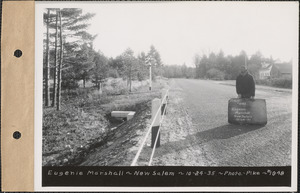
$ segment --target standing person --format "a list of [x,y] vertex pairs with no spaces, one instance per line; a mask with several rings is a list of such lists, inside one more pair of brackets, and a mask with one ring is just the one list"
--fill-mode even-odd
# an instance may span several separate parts
[[253,99],[255,95],[255,83],[254,79],[252,75],[248,73],[247,67],[243,66],[241,68],[240,75],[237,77],[236,82],[236,91],[238,95],[238,98],[249,98]]

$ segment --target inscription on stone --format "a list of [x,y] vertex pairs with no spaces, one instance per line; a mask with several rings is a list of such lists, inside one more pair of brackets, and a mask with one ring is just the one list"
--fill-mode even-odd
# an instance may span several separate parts
[[266,103],[264,99],[238,99],[234,98],[229,100],[228,105],[228,122],[234,124],[262,124],[262,125],[267,123],[267,118]]

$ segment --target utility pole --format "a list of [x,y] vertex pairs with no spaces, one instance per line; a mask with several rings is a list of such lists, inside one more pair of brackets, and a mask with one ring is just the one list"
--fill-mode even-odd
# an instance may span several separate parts
[[150,72],[149,79],[149,89],[151,92],[152,86],[152,65],[150,61],[149,70],[150,71],[149,74]]
[[146,61],[145,59],[146,64],[149,64],[149,89],[151,92],[152,88],[152,58],[150,57],[146,57]]

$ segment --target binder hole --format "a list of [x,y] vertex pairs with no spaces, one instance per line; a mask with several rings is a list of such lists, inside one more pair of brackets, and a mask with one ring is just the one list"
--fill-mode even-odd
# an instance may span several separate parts
[[22,51],[18,49],[16,51],[15,49],[14,56],[18,58],[22,56]]
[[19,131],[15,131],[13,134],[13,138],[17,139],[21,138],[21,133]]

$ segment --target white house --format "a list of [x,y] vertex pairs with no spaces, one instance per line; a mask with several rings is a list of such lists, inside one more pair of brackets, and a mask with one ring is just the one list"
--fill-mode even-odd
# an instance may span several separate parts
[[259,78],[262,79],[278,78],[282,78],[291,79],[292,77],[292,64],[290,63],[278,63],[272,64],[266,63],[262,63],[262,66],[260,70],[259,71]]

